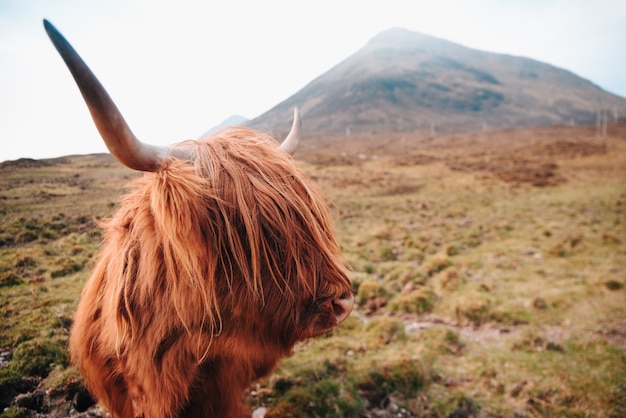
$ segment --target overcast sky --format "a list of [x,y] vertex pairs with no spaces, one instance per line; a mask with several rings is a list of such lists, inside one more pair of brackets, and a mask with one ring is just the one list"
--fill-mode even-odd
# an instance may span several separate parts
[[622,97],[626,97],[626,0],[440,0],[436,1],[360,0],[169,1],[147,0],[0,0],[0,161],[24,157],[39,158],[106,151],[71,76],[45,34],[41,20],[46,17],[66,36],[106,87],[137,136],[144,141],[162,145],[196,137],[235,113],[252,119],[270,109],[362,47],[379,32],[394,27],[402,27],[483,50],[530,57],[569,70]]

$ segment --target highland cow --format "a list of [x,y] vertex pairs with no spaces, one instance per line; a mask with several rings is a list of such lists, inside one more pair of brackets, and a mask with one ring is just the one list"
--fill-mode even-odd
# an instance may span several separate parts
[[349,316],[353,305],[352,290],[333,231],[328,205],[322,194],[291,157],[300,136],[300,118],[296,109],[292,129],[281,146],[267,135],[245,128],[233,128],[197,141],[185,141],[164,149],[143,143],[134,136],[105,90],[75,51],[50,23],[44,20],[45,29],[76,80],[99,131],[111,153],[126,166],[147,173],[131,184],[132,190],[122,201],[116,213],[102,224],[106,231],[98,261],[84,288],[71,331],[70,352],[92,394],[117,417],[241,417],[250,415],[243,401],[244,391],[254,380],[268,374],[282,357],[289,355],[296,342],[325,334]]

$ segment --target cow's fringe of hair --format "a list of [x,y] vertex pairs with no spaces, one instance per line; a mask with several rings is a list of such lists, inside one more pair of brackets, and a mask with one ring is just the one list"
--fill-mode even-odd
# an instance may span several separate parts
[[[155,341],[165,340],[176,329],[197,337],[196,360],[201,363],[209,351],[212,339],[222,330],[222,304],[228,294],[237,293],[244,282],[247,292],[263,305],[267,296],[267,278],[287,297],[293,299],[304,292],[314,298],[319,291],[318,280],[323,262],[316,258],[322,254],[331,258],[324,261],[335,266],[338,271],[343,269],[339,246],[328,234],[332,224],[325,199],[288,154],[276,151],[277,144],[274,140],[255,131],[242,128],[222,132],[205,140],[184,142],[178,146],[188,148],[193,155],[192,161],[168,160],[158,172],[147,174],[131,183],[133,191],[124,198],[119,211],[102,225],[107,229],[106,245],[100,260],[107,265],[101,272],[107,276],[111,309],[117,316],[116,349],[120,357],[149,332]],[[146,317],[148,311],[155,319]]]

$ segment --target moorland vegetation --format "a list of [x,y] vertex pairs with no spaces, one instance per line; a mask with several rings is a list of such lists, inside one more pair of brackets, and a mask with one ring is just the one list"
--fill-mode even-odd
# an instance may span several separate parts
[[[555,416],[626,417],[626,124],[610,125],[607,138],[597,138],[592,127],[562,127],[440,135],[409,134],[306,137],[297,157],[333,202],[339,239],[345,254],[358,306],[343,325],[325,337],[303,343],[272,374],[249,389],[246,400],[252,409],[267,407],[266,417],[460,417],[483,416],[518,417]],[[80,292],[96,257],[102,234],[96,222],[114,212],[127,182],[140,175],[119,165],[108,155],[89,155],[47,160],[23,160],[0,163],[0,417],[57,416],[91,416],[103,413],[87,394],[78,373],[68,360],[67,339]]]

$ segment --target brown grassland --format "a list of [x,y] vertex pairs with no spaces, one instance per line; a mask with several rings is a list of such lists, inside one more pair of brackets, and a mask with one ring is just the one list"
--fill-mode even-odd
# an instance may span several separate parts
[[[328,138],[305,138],[297,157],[331,198],[337,219],[336,229],[351,272],[357,307],[349,319],[332,334],[303,344],[270,375],[250,388],[246,398],[251,408],[268,407],[267,417],[626,417],[626,125],[610,125],[607,138],[597,139],[593,127],[565,127],[439,135],[433,138],[416,134],[369,135]],[[92,405],[66,352],[68,333],[81,289],[96,256],[101,236],[95,221],[112,213],[128,181],[140,175],[120,166],[105,154],[40,161],[21,160],[0,165],[0,417],[69,416],[100,416],[101,409]]]

